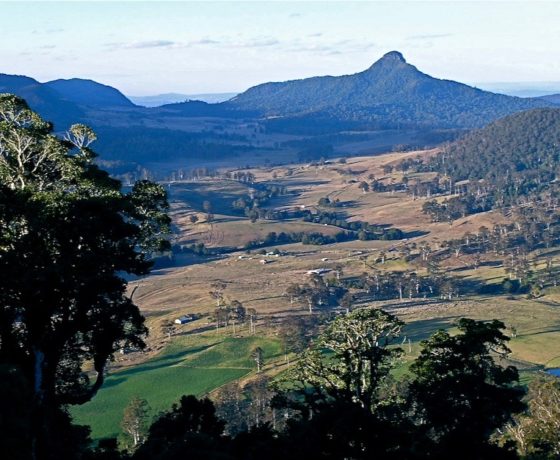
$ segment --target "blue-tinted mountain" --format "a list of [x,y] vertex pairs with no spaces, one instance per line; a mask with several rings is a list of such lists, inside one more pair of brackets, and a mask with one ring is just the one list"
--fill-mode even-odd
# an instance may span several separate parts
[[31,108],[41,114],[44,119],[51,121],[55,124],[56,129],[65,129],[71,124],[83,118],[84,114],[83,110],[76,104],[63,98],[62,95],[53,89],[29,77],[14,75],[0,74],[0,93],[11,93],[16,95],[25,99]]
[[539,97],[539,99],[558,105],[560,105],[560,94],[553,94],[551,95],[547,95]]
[[215,93],[193,94],[168,93],[162,94],[150,96],[129,96],[129,99],[136,104],[145,107],[157,107],[170,104],[188,101],[202,101],[208,103],[218,103],[226,101],[237,95],[237,93]]
[[492,93],[453,81],[437,79],[419,71],[416,67],[407,63],[401,53],[394,51],[385,55],[366,70],[352,75],[316,77],[278,83],[266,83],[253,87],[224,104],[247,111],[257,111],[266,117],[294,118],[296,123],[302,123],[309,119],[332,120],[357,124],[377,129],[401,127],[475,128],[514,112],[550,105],[548,101],[536,99],[525,99]]
[[60,79],[44,83],[45,86],[52,89],[61,95],[63,99],[76,104],[99,109],[120,107],[129,108],[136,107],[131,101],[118,90],[110,86],[99,83],[92,80],[74,78],[72,79]]

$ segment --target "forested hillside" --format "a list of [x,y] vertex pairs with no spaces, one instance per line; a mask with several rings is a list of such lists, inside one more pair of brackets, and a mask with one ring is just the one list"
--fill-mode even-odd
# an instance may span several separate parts
[[[558,219],[556,215],[560,167],[560,109],[545,108],[514,114],[497,121],[480,130],[471,132],[459,140],[442,148],[441,152],[427,161],[403,162],[399,166],[403,171],[411,169],[419,173],[436,172],[436,176],[428,181],[417,180],[407,188],[414,196],[448,195],[452,197],[442,201],[431,200],[425,203],[423,207],[425,213],[430,215],[434,221],[450,221],[472,214],[500,208],[507,214],[514,208],[523,208],[523,213],[532,216],[533,224],[547,227],[546,236],[551,231]],[[541,233],[538,241],[543,241],[545,233]]]
[[273,116],[333,119],[358,122],[378,128],[423,126],[428,127],[467,128],[480,127],[495,119],[517,111],[549,105],[547,101],[535,99],[523,99],[487,92],[453,81],[436,79],[419,71],[416,67],[407,63],[401,53],[394,51],[385,55],[368,69],[356,74],[337,77],[327,76],[277,83],[267,83],[251,88],[224,104],[247,110],[258,110],[266,116]]
[[555,179],[558,172],[560,152],[560,109],[538,109],[512,115],[497,121],[480,130],[472,132],[453,144],[430,163],[430,168],[444,174],[448,175],[455,181],[467,179],[485,179],[495,184],[515,182],[518,186],[523,183],[531,182],[543,186]]
[[555,104],[560,105],[560,94],[550,94],[552,95],[547,95],[539,98],[548,102],[551,102]]

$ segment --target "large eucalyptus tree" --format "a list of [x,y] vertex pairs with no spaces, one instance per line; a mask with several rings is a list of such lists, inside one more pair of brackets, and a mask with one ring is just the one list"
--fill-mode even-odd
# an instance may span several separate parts
[[123,193],[121,183],[96,166],[90,145],[96,138],[94,131],[83,125],[73,125],[63,138],[53,135],[51,125],[32,112],[23,99],[3,93],[0,97],[0,362],[22,375],[29,386],[33,418],[31,454],[38,458],[46,458],[47,445],[51,440],[48,423],[49,413],[71,404],[82,404],[91,399],[103,384],[106,365],[117,350],[125,346],[144,347],[143,335],[147,332],[143,317],[126,292],[125,274],[145,275],[151,267],[150,255],[167,247],[166,235],[170,221],[166,213],[168,205],[165,191],[157,184],[147,181],[137,182],[129,193]]

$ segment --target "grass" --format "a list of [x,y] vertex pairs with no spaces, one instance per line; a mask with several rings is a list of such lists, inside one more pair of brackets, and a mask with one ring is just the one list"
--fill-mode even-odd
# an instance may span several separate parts
[[[499,319],[507,326],[504,332],[508,336],[512,335],[512,327],[516,328],[516,337],[510,337],[508,345],[512,352],[511,357],[515,364],[524,368],[539,369],[543,367],[558,367],[560,363],[560,317],[558,313],[557,306],[520,297],[510,298],[506,296],[485,297],[479,296],[464,300],[436,305],[420,305],[406,309],[400,309],[393,312],[406,322],[403,332],[412,342],[412,353],[408,354],[404,359],[412,359],[417,353],[419,342],[426,339],[438,329],[452,329],[458,319],[465,317],[481,320]],[[408,350],[408,345],[404,344],[402,348]]]
[[103,387],[92,401],[84,405],[73,408],[72,413],[76,423],[90,425],[93,439],[119,436],[123,411],[133,397],[138,396],[147,400],[150,406],[152,416],[170,408],[182,395],[191,394],[202,396],[227,383],[245,376],[254,370],[254,363],[250,356],[253,349],[259,346],[264,350],[265,360],[273,359],[281,354],[279,341],[258,336],[237,338],[206,334],[193,336],[179,337],[173,342],[158,356],[140,365],[120,371],[108,376]]

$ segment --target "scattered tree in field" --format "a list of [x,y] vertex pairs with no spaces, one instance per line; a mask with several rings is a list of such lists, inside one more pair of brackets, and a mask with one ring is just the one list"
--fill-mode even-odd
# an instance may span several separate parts
[[217,308],[218,306],[219,308],[223,301],[223,293],[226,288],[227,288],[227,284],[224,281],[220,280],[216,280],[215,282],[211,283],[210,288],[211,286],[211,290],[209,293],[213,299],[215,299]]
[[138,397],[134,397],[125,409],[123,414],[123,418],[121,422],[121,426],[125,434],[131,438],[133,448],[137,448],[143,441],[148,431],[148,421],[150,408],[146,400]]
[[257,368],[257,372],[261,372],[263,364],[264,364],[264,352],[262,348],[261,347],[257,347],[252,351],[251,356],[254,361],[255,361]]
[[246,315],[249,319],[249,323],[250,333],[254,334],[256,329],[256,322],[258,317],[257,312],[255,308],[248,308],[246,311]]
[[192,214],[189,216],[189,220],[192,224],[196,224],[199,220],[198,216],[196,214]]
[[213,222],[214,218],[214,214],[212,213],[212,209],[213,209],[212,205],[209,200],[204,200],[202,204],[203,209],[206,214],[206,221],[209,223]]

